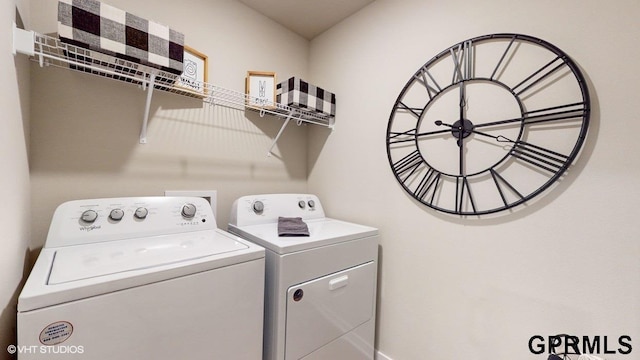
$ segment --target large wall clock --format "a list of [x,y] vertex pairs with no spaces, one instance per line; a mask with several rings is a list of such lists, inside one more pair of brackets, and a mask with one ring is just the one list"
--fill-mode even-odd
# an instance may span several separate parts
[[564,176],[581,149],[587,133],[590,115],[590,101],[587,85],[577,65],[559,48],[541,39],[521,34],[491,34],[463,41],[448,48],[436,55],[414,73],[401,91],[393,106],[388,124],[386,139],[388,159],[393,173],[404,190],[422,204],[442,212],[461,215],[481,215],[507,210],[526,203],[546,190]]

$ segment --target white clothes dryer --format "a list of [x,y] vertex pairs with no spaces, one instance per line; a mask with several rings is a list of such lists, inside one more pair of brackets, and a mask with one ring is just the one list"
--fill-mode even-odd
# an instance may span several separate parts
[[18,353],[20,360],[41,359],[84,359],[101,360],[124,359],[202,359],[261,359],[262,353],[264,271],[265,261],[263,248],[218,229],[211,206],[205,199],[196,197],[133,197],[70,201],[59,206],[54,213],[46,242],[18,299]]
[[[377,267],[379,234],[378,229],[325,217],[322,205],[316,195],[298,194],[266,194],[241,197],[234,202],[230,218],[229,231],[266,248],[265,320],[264,337],[264,360],[312,359],[353,360],[374,358]],[[278,224],[281,217],[300,220],[308,226],[308,236],[279,236]]]

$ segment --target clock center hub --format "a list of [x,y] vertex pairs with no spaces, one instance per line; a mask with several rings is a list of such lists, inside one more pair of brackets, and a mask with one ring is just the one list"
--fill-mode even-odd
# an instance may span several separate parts
[[474,125],[471,121],[467,119],[462,119],[464,120],[459,120],[453,123],[451,132],[455,139],[466,138],[473,133],[472,132]]

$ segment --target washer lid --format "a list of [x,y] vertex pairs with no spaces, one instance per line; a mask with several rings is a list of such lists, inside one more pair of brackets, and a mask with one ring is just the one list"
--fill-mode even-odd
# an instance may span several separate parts
[[52,285],[113,274],[122,272],[149,268],[230,252],[249,248],[245,245],[230,238],[212,236],[210,232],[198,232],[115,241],[111,242],[57,248],[47,284]]
[[279,254],[285,254],[319,247],[362,238],[378,235],[378,229],[371,227],[329,218],[304,220],[309,229],[310,236],[278,236],[278,229],[277,223],[273,223],[243,226],[239,226],[229,225],[229,231],[270,250]]
[[39,255],[18,299],[18,312],[24,312],[73,301],[84,299],[125,289],[182,277],[201,272],[225,268],[250,261],[264,261],[265,249],[219,229],[180,234],[167,235],[72,246],[43,248]]

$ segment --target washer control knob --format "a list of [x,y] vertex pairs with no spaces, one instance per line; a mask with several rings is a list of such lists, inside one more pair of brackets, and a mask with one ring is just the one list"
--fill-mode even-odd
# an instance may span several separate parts
[[95,222],[98,217],[98,215],[96,211],[92,210],[85,210],[81,215],[80,219],[85,222],[87,223],[91,223]]
[[141,220],[146,218],[148,214],[148,209],[144,207],[139,207],[135,210],[134,217]]
[[254,213],[258,214],[258,215],[262,213],[264,210],[264,203],[261,201],[258,200],[254,202],[252,206]]
[[120,221],[124,216],[124,211],[121,209],[114,209],[110,211],[109,218],[114,221]]
[[313,200],[308,200],[308,205],[310,209],[314,209],[315,207],[315,201]]
[[197,209],[195,205],[190,203],[188,203],[182,206],[181,215],[185,218],[190,219],[194,217],[196,213]]
[[298,203],[298,205],[301,209],[305,209],[306,205],[306,202],[304,200],[300,200]]

